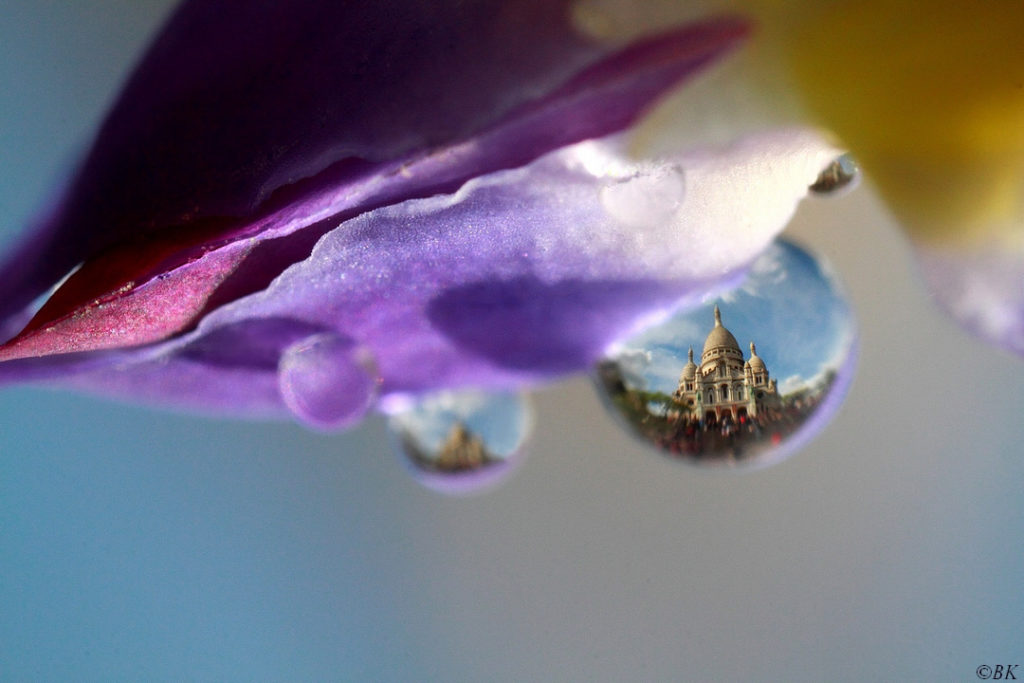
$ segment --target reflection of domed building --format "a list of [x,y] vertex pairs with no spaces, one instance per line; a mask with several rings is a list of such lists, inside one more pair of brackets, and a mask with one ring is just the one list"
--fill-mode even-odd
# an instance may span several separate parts
[[465,472],[479,469],[501,460],[488,452],[481,438],[471,432],[463,422],[459,421],[453,425],[446,439],[433,457],[425,453],[408,434],[403,435],[403,445],[407,454],[422,469],[447,473]]
[[763,360],[757,356],[754,342],[750,343],[751,358],[746,361],[734,335],[722,325],[720,309],[714,306],[715,325],[705,340],[699,368],[694,362],[692,346],[689,351],[689,359],[681,374],[678,388],[674,394],[676,401],[685,406],[694,414],[709,421],[718,421],[727,416],[736,421],[743,416],[754,416],[768,408],[779,407],[780,401],[775,380],[769,378],[769,372]]

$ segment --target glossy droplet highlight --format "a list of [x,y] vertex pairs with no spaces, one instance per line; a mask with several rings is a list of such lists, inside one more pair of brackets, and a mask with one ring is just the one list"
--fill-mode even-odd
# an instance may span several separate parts
[[464,391],[460,392],[439,392],[419,399],[390,417],[389,426],[402,456],[419,482],[431,489],[449,494],[464,495],[486,491],[504,481],[520,463],[525,453],[525,445],[533,429],[534,417],[528,401],[523,395]]
[[596,382],[611,411],[640,439],[672,457],[703,466],[757,468],[780,461],[808,442],[836,413],[852,377],[855,361],[856,333],[852,312],[841,288],[826,264],[789,242],[777,241],[753,264],[741,285],[711,303],[677,314],[623,342],[596,369]]
[[283,401],[297,418],[312,427],[325,430],[335,430],[349,426],[364,416],[377,396],[377,384],[370,354],[349,340],[331,333],[312,335],[288,347],[280,357],[278,369],[278,384]]
[[815,182],[808,187],[810,191],[819,195],[840,196],[852,190],[860,183],[860,172],[859,167],[851,154],[845,153],[830,163],[819,175]]

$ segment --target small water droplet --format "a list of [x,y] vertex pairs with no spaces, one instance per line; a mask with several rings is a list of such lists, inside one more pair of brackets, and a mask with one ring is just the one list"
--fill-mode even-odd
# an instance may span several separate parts
[[368,352],[347,339],[331,333],[324,333],[311,336],[291,345],[283,353],[278,364],[278,384],[282,399],[295,416],[307,424],[318,429],[333,430],[349,426],[364,416],[376,398],[378,389],[372,360]]
[[453,495],[477,494],[490,489],[504,481],[520,463],[524,455],[526,442],[532,432],[534,419],[531,407],[525,395],[460,391],[456,392],[439,392],[419,399],[407,408],[389,417],[389,427],[396,440],[400,452],[419,482],[431,489]]
[[638,228],[670,222],[682,203],[685,192],[685,172],[680,166],[672,164],[657,165],[651,164],[639,168],[629,177],[611,180],[601,190],[602,205],[606,212],[625,225]]
[[855,188],[859,184],[860,176],[859,167],[851,154],[845,153],[830,163],[819,175],[815,182],[808,189],[815,194],[834,197],[843,195]]
[[778,462],[806,444],[836,413],[852,377],[855,360],[856,334],[853,316],[843,292],[826,264],[795,245],[779,240],[755,261],[742,284],[712,303],[677,314],[623,342],[596,369],[596,382],[611,411],[640,439],[675,458],[699,465],[754,468]]

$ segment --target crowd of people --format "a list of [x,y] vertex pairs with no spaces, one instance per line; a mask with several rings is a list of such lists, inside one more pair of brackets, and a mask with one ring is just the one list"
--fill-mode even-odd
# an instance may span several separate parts
[[599,367],[597,376],[622,416],[642,438],[672,456],[710,462],[723,459],[739,461],[751,458],[779,444],[803,425],[829,391],[834,375],[829,376],[817,386],[783,397],[780,404],[770,407],[760,407],[756,415],[741,414],[735,417],[732,412],[724,412],[720,415],[697,415],[691,408],[672,401],[668,395],[640,391],[630,388],[623,379],[620,367],[610,362]]
[[798,400],[787,402],[781,407],[760,412],[756,416],[742,415],[735,417],[730,413],[713,417],[671,412],[661,414],[647,410],[634,421],[634,427],[646,439],[670,455],[698,459],[730,458],[738,460],[754,456],[766,447],[776,446],[802,425],[813,411],[822,397],[823,392],[813,396],[805,396]]

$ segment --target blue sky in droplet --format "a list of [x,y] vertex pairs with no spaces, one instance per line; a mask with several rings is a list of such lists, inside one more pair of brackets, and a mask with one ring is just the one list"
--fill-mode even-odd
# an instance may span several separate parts
[[416,436],[420,443],[430,449],[437,449],[447,438],[456,422],[463,421],[472,433],[480,437],[490,452],[498,456],[508,456],[519,450],[532,429],[532,414],[525,398],[517,394],[492,394],[476,392],[444,392],[424,399],[408,411],[394,415],[392,419],[394,425]]
[[745,357],[749,359],[749,343],[754,340],[757,351],[784,394],[814,379],[830,368],[838,368],[852,349],[854,338],[854,320],[845,296],[827,265],[790,243],[779,241],[755,262],[741,286],[692,310],[678,314],[623,343],[618,358],[629,380],[651,389],[669,393],[675,390],[679,375],[686,362],[688,347],[693,346],[695,362],[699,365],[704,341],[714,325],[713,309],[716,302],[720,306],[723,324],[736,338]]

